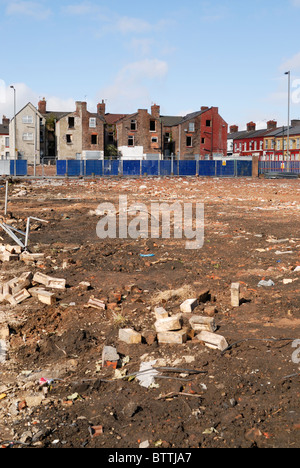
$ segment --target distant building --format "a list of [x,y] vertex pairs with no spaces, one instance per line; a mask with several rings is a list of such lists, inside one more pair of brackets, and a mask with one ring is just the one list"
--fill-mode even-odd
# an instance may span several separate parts
[[264,141],[264,154],[262,159],[267,160],[279,161],[288,159],[292,161],[300,161],[300,120],[292,120],[291,125],[289,128],[289,151],[288,148],[288,127],[282,127],[278,128],[265,136]]
[[202,107],[200,111],[189,114],[184,117],[180,116],[160,116],[160,106],[154,104],[151,108],[151,113],[144,109],[140,109],[137,113],[127,116],[117,122],[117,141],[118,149],[123,159],[160,159],[169,158],[172,156],[178,159],[211,159],[217,156],[226,156],[227,152],[227,139],[228,125],[220,115],[217,107]]
[[3,116],[2,120],[2,124],[0,124],[0,159],[3,160],[9,160],[10,158],[10,153],[9,132],[9,119],[4,116]]
[[256,124],[253,122],[249,122],[247,125],[247,129],[243,131],[239,131],[237,126],[234,125],[230,127],[230,131],[227,138],[227,155],[235,157],[244,157],[248,156],[250,157],[255,156],[262,157],[264,154],[264,141],[265,137],[273,131],[277,126],[277,121],[268,121],[267,124],[267,128],[265,129],[256,130]]
[[61,117],[56,121],[55,130],[57,150],[57,159],[104,159],[104,126],[105,122],[99,105],[97,113],[90,113],[87,109],[87,102],[76,102],[76,110]]
[[[11,119],[9,127],[10,143],[10,159],[14,159],[16,153],[17,159],[26,159],[30,165],[36,161],[37,165],[45,155],[45,118],[30,102],[24,107]],[[16,120],[16,140],[15,137],[15,118]]]

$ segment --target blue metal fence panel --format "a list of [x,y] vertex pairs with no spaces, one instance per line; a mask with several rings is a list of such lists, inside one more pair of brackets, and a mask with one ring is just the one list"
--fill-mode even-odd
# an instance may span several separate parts
[[67,169],[66,166],[66,160],[57,160],[56,165],[56,172],[57,176],[65,176],[66,174]]
[[191,160],[183,161],[185,160],[180,160],[179,163],[179,175],[182,176],[196,176],[197,168],[197,164],[196,160]]
[[252,161],[243,161],[237,160],[236,163],[236,175],[239,177],[251,177],[252,175]]
[[216,161],[210,160],[203,160],[199,161],[199,176],[207,176],[214,177],[216,174]]
[[81,176],[81,161],[77,160],[68,160],[67,165],[67,175],[71,177]]
[[142,175],[154,176],[158,176],[159,174],[159,161],[157,160],[143,160],[142,163]]
[[163,176],[171,176],[172,174],[172,161],[170,160],[164,160],[160,161],[160,175]]
[[82,162],[85,163],[85,168],[84,175],[89,176],[95,175],[96,176],[102,176],[103,174],[103,161],[101,160],[87,160]]
[[10,175],[15,175],[15,172],[17,176],[26,176],[27,174],[27,161],[25,160],[11,160],[10,163]]
[[141,163],[140,161],[130,160],[127,160],[123,161],[123,175],[126,176],[139,176],[140,174],[141,167]]
[[217,177],[234,177],[235,175],[235,164],[234,160],[227,161],[219,160],[215,162],[217,163],[216,173]]
[[118,160],[104,160],[104,175],[107,176],[117,176],[120,174],[121,170],[120,170],[122,162]]

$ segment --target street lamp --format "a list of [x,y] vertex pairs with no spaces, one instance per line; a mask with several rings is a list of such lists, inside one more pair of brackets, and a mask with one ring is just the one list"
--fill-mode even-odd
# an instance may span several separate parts
[[290,151],[290,86],[290,71],[289,71],[284,74],[287,75],[288,75],[288,119],[287,138],[287,146],[288,148],[287,153],[288,159],[289,161]]
[[14,90],[14,176],[16,176],[16,150],[17,152],[16,143],[16,90],[14,86],[12,85],[9,87]]

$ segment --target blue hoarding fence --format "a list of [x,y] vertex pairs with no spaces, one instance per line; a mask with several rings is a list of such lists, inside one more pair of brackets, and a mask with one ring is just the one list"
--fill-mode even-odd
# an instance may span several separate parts
[[300,174],[300,161],[286,161],[280,160],[282,161],[259,161],[259,173],[260,175],[270,173],[291,173]]
[[222,160],[85,160],[58,160],[56,166],[57,172],[57,176],[76,177],[117,176],[131,177],[172,176],[178,176],[229,177],[252,177],[252,160],[242,160],[224,159]]
[[16,175],[17,176],[27,176],[27,160],[10,160],[10,175],[12,176]]

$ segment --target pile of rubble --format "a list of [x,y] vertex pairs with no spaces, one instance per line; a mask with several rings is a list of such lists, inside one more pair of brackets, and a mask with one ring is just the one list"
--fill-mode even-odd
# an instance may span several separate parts
[[[202,303],[207,301],[209,296],[209,291],[200,294],[198,298],[189,299],[183,302],[180,307],[180,313],[171,316],[163,307],[154,307],[155,322],[153,331],[143,333],[139,333],[132,329],[119,329],[119,340],[129,344],[138,344],[143,342],[143,339],[150,344],[157,340],[158,344],[182,344],[186,343],[188,339],[196,339],[204,343],[207,347],[223,351],[229,346],[226,340],[223,336],[216,334],[217,328],[214,317],[207,315],[199,315],[194,312],[197,307]],[[214,313],[215,307],[208,307],[204,310],[209,314]]]
[[[30,271],[23,273],[19,276],[8,281],[0,282],[0,303],[8,303],[13,307],[21,303],[30,297],[34,297],[44,304],[51,305],[56,302],[55,294],[47,289],[51,290],[56,289],[64,290],[66,287],[66,280],[52,277],[39,272],[33,273]],[[24,261],[28,265],[33,265],[37,260],[41,260],[45,254],[34,254],[27,252],[22,252],[21,248],[17,246],[1,246],[0,248],[0,259],[2,262],[16,260]]]

